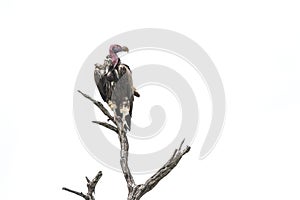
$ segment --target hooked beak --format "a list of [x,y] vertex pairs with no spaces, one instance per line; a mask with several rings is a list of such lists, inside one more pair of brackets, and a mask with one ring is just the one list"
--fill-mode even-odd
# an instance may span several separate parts
[[122,51],[124,51],[128,53],[129,51],[129,49],[125,46],[123,46],[122,49]]

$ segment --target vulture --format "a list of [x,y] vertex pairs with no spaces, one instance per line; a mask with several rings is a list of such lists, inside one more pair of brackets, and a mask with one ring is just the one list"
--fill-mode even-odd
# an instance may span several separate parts
[[126,131],[130,130],[134,96],[140,96],[133,86],[132,73],[128,65],[121,63],[121,61],[117,54],[118,53],[123,51],[128,52],[128,48],[124,46],[122,47],[119,45],[115,44],[110,46],[109,50],[109,54],[104,61],[103,65],[99,64],[95,64],[94,77],[98,90],[103,100],[103,101],[107,103],[114,113],[114,119],[120,122],[125,130]]

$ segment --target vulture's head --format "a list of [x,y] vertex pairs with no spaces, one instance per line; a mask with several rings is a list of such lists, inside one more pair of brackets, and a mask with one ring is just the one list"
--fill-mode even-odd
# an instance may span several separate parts
[[123,46],[123,47],[119,45],[115,44],[114,44],[110,46],[110,52],[113,53],[111,52],[116,53],[114,54],[124,51],[122,52],[127,52],[130,50],[125,46]]
[[118,53],[123,51],[127,52],[130,50],[125,46],[121,47],[120,45],[114,44],[110,46],[109,50],[109,54],[111,58],[113,66],[113,67],[117,65],[119,58],[117,54]]

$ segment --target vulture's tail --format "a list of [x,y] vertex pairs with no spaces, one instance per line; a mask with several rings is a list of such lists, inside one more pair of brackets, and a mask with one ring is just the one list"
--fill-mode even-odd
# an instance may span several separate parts
[[115,120],[120,121],[125,131],[130,131],[131,127],[131,121],[132,103],[126,98],[123,102],[119,104],[119,106],[118,107],[115,103],[111,102],[110,106],[111,108],[114,112],[114,116]]
[[120,111],[116,113],[118,114],[118,115],[122,121],[123,126],[126,131],[130,131],[131,127],[131,104],[127,97],[126,99],[124,99],[122,103],[120,105],[118,110]]

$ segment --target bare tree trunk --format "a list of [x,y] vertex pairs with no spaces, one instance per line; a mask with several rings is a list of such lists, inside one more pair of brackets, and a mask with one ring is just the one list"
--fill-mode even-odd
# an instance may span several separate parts
[[[190,151],[190,147],[186,146],[182,151],[182,146],[184,142],[184,139],[181,143],[178,149],[176,149],[170,159],[152,176],[143,184],[136,184],[132,175],[130,169],[128,165],[128,159],[129,145],[128,141],[127,134],[122,123],[114,119],[114,118],[109,112],[103,105],[102,103],[95,100],[80,91],[77,92],[81,93],[85,97],[93,102],[116,126],[103,122],[93,121],[93,122],[111,130],[118,134],[121,149],[120,150],[120,163],[124,177],[127,183],[128,193],[127,200],[138,200],[145,194],[154,188],[159,182],[163,178],[168,175],[179,162],[183,156]],[[87,179],[88,183],[87,188],[88,186],[88,193],[86,194],[81,193],[65,188],[62,189],[75,194],[76,194],[88,200],[94,200],[93,192],[94,192],[97,182],[101,177],[103,173],[99,172],[92,182]],[[101,175],[98,174],[101,173]]]

